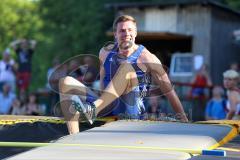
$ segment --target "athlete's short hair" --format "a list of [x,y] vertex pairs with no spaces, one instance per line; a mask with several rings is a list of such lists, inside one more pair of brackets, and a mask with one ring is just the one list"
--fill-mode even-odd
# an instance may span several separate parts
[[129,15],[120,15],[122,16],[118,16],[114,21],[113,26],[113,31],[115,32],[117,28],[117,24],[121,22],[131,21],[134,22],[135,26],[136,24],[137,26],[135,18]]

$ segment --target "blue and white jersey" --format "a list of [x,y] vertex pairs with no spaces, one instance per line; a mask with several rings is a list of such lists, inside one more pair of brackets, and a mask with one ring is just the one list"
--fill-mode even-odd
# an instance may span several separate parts
[[139,84],[130,92],[120,97],[115,101],[113,102],[112,107],[114,107],[113,115],[117,115],[121,113],[125,113],[129,115],[132,118],[139,118],[140,115],[145,109],[143,102],[143,97],[146,96],[148,91],[151,79],[150,76],[140,69],[137,64],[137,61],[139,57],[144,49],[144,46],[140,45],[139,45],[138,49],[128,57],[125,57],[119,56],[116,45],[113,49],[112,49],[106,58],[104,65],[105,75],[103,79],[104,87],[105,89],[114,76],[118,69],[121,64],[126,61],[132,65],[136,72]]

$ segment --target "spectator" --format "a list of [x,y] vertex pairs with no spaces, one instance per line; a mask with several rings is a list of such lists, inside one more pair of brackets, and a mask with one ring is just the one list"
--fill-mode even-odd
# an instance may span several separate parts
[[219,86],[215,86],[212,91],[213,93],[212,92],[213,97],[208,101],[205,113],[205,119],[208,120],[214,120],[225,119],[226,117],[226,110],[225,112],[226,104],[226,100],[223,98],[224,92],[223,88]]
[[10,49],[6,49],[3,53],[3,56],[1,61],[0,62],[0,86],[2,91],[2,87],[5,82],[7,82],[10,86],[12,91],[14,92],[16,87],[16,79],[15,75],[17,68],[17,67],[13,59],[11,58],[10,53]]
[[53,66],[48,69],[47,74],[47,80],[48,80],[47,84],[47,88],[57,92],[58,91],[58,87],[59,79],[61,79],[61,78],[66,76],[68,73],[68,65],[66,63],[60,64],[60,62],[58,58],[54,58],[53,62]]
[[194,98],[205,98],[206,94],[205,96],[205,87],[213,85],[212,84],[211,79],[207,70],[207,66],[205,64],[203,65],[202,65],[200,69],[196,72],[196,74],[193,79],[192,82],[193,87],[192,88],[191,93],[191,97]]
[[81,69],[79,67],[80,64],[79,59],[74,59],[70,61],[68,68],[68,74],[73,77],[80,81],[82,81],[82,74],[83,76]]
[[15,99],[12,105],[10,112],[12,115],[25,115],[26,114],[26,110],[24,106],[25,105],[22,105],[20,101],[17,99]]
[[[52,67],[49,68],[47,72],[47,85],[46,85],[48,89],[55,90],[55,88],[58,88],[58,80],[62,77],[66,76],[68,71],[67,71],[68,69],[66,64],[63,64],[60,66],[60,62],[58,58],[54,58],[52,63]],[[60,67],[60,69],[58,68]]]
[[20,89],[19,94],[19,101],[20,101],[22,105],[26,103],[27,101],[27,93],[25,91],[21,91]]
[[[237,62],[232,62],[230,65],[230,69],[232,70],[236,70],[234,71],[238,72],[238,74],[240,74],[239,63]],[[240,82],[239,84],[240,80],[239,78],[238,81],[238,88],[240,88]]]
[[236,62],[232,62],[230,65],[230,69],[233,70],[237,71],[239,74],[239,64]]
[[30,93],[32,94],[29,94],[27,103],[25,104],[26,110],[26,114],[29,115],[40,115],[41,106],[40,106],[37,101],[37,97],[34,93]]
[[16,99],[16,95],[15,94],[11,92],[11,87],[8,83],[4,83],[3,87],[3,91],[1,92],[0,93],[0,114],[9,114],[11,107],[12,106],[15,99]]
[[84,55],[83,62],[84,63],[82,67],[81,65],[81,71],[83,75],[82,80],[82,81],[86,86],[91,87],[92,87],[93,82],[97,80],[98,78],[98,69],[96,68],[96,64],[95,64],[93,56],[88,55]]
[[147,119],[154,120],[159,120],[161,116],[166,116],[166,109],[163,109],[160,105],[159,101],[159,97],[155,96],[151,97],[149,97],[148,104],[148,110],[147,114],[148,112],[147,116],[148,115]]
[[[54,58],[52,63],[52,67],[49,68],[47,72],[47,82],[46,86],[48,89],[52,89],[50,87],[50,83],[49,85],[50,81],[51,80],[56,80],[52,78],[53,79],[50,79],[50,78],[52,74],[55,70],[60,64],[59,59],[58,58]],[[56,81],[52,82],[55,83],[55,82]]]
[[19,90],[27,91],[30,84],[31,73],[32,67],[32,55],[33,55],[36,44],[36,41],[34,40],[30,40],[24,39],[22,40],[18,40],[14,41],[10,44],[13,48],[15,51],[17,55],[18,70],[17,75],[17,85],[19,89]]
[[240,120],[240,90],[237,85],[239,78],[239,73],[234,70],[228,70],[223,73],[224,81],[224,86],[227,90],[227,100],[228,98],[227,107],[227,119],[231,119]]
[[[47,115],[51,115],[52,113],[52,107],[56,105],[56,104],[59,100],[59,94],[57,93],[58,83],[59,79],[67,75],[67,67],[69,67],[65,64],[63,64],[60,66],[60,62],[58,58],[56,58],[58,57],[54,58],[52,63],[53,63],[52,67],[49,68],[47,74],[47,84],[46,86],[49,91],[50,95],[50,107],[48,107],[46,112]],[[60,69],[58,68],[60,67]]]

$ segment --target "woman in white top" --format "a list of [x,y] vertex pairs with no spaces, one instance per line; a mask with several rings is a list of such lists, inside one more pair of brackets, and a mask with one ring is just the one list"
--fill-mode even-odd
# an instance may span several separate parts
[[239,76],[238,72],[237,72],[234,70],[228,70],[223,73],[224,81],[224,86],[227,90],[227,99],[228,97],[227,111],[228,111],[226,119],[231,119],[240,120],[240,89],[236,86],[238,86]]

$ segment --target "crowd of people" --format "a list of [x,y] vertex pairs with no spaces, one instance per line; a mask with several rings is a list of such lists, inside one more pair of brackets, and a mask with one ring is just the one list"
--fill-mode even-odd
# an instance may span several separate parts
[[[240,77],[238,65],[235,61],[235,63],[231,64],[228,70],[227,70],[222,74],[223,80],[222,85],[214,85],[211,80],[211,78],[207,70],[205,63],[195,74],[192,79],[189,83],[190,83],[192,87],[187,95],[185,95],[186,99],[191,102],[198,102],[193,104],[195,108],[197,108],[195,112],[197,112],[199,119],[195,117],[189,117],[193,120],[214,120],[233,119],[240,120],[240,96],[239,83]],[[164,120],[167,116],[171,118],[171,111],[167,108],[165,103],[162,102],[166,101],[160,96],[154,96],[147,99],[147,106],[148,108],[147,113],[144,118],[152,120]],[[189,86],[181,86],[187,88]]]
[[[34,40],[20,39],[22,40],[16,40],[10,43],[9,47],[2,54],[2,59],[0,62],[0,102],[1,100],[0,107],[0,114],[28,115],[43,115],[46,107],[45,105],[40,105],[37,100],[37,95],[33,93],[28,93],[31,78],[32,64],[32,57],[36,45],[36,41]],[[14,54],[11,53],[11,49],[14,50],[16,57],[16,62],[12,55]]]
[[199,110],[198,114],[203,114],[203,118],[199,120],[209,120],[232,119],[240,119],[239,114],[240,116],[240,101],[239,78],[239,64],[236,62],[232,62],[229,67],[222,75],[223,81],[222,85],[215,85],[213,84],[209,73],[205,64],[197,71],[191,83],[193,88],[190,91],[190,97],[197,100],[198,102],[197,106]]
[[[47,107],[50,107],[50,110],[60,101],[59,96],[59,80],[64,77],[71,76],[91,89],[98,95],[100,94],[101,90],[99,79],[99,68],[96,57],[89,55],[85,55],[73,58],[62,65],[57,57],[53,59],[52,67],[49,68],[47,72],[47,84],[46,86],[51,94],[49,94],[50,104],[42,104],[38,102],[38,97],[36,93],[28,93],[28,89],[31,81],[32,63],[32,58],[36,44],[36,41],[32,40],[23,39],[14,41],[10,45],[11,48],[7,48],[2,54],[2,58],[0,62],[0,114],[29,115],[55,115],[51,111],[47,114]],[[190,82],[192,87],[187,96],[198,101],[200,106],[204,112],[198,114],[204,114],[204,120],[231,119],[240,119],[240,104],[239,81],[239,64],[236,62],[232,63],[227,71],[223,73],[223,86],[214,85],[212,81],[209,73],[205,64],[197,71]],[[163,100],[161,96],[156,95],[147,98],[144,102],[146,107],[141,119],[161,120],[165,117],[170,117],[169,109],[162,102]],[[12,56],[11,49],[14,50],[16,56],[15,60]]]

